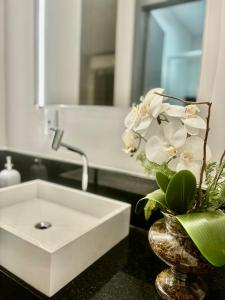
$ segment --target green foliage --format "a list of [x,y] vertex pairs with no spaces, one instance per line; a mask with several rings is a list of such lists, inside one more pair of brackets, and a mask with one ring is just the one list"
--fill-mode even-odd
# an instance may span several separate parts
[[176,172],[173,171],[169,169],[167,163],[161,164],[156,164],[158,163],[148,161],[144,152],[142,150],[136,157],[137,160],[141,162],[141,164],[147,173],[147,174],[152,175],[156,172],[158,172],[162,173],[168,177],[171,178]]
[[203,208],[219,209],[221,206],[225,205],[225,161],[219,165],[218,166],[216,162],[210,162],[206,167],[206,182],[208,187],[207,188],[205,196],[203,200]]
[[149,220],[152,214],[153,210],[156,210],[158,207],[157,202],[156,202],[152,200],[148,200],[148,201],[144,208],[144,215],[146,220]]
[[196,180],[194,175],[190,171],[186,170],[183,170],[175,174],[171,180],[162,173],[157,173],[157,181],[160,189],[157,190],[147,195],[143,198],[139,200],[136,206],[135,213],[140,214],[144,208],[144,210],[146,221],[150,218],[152,211],[158,208],[160,208],[165,211],[173,212],[176,214],[185,213],[192,207],[196,190]]
[[143,198],[139,200],[137,204],[135,209],[135,213],[140,214],[144,207],[145,220],[146,219],[147,221],[150,217],[152,213],[152,211],[158,209],[156,208],[160,208],[162,209],[166,206],[165,199],[165,194],[159,189],[153,192],[148,194]]
[[190,171],[186,170],[182,170],[178,172],[172,177],[172,178],[169,183],[166,192],[166,203],[169,209],[175,212],[176,213],[186,213],[192,206],[194,202],[194,198],[196,191],[196,185],[197,185],[195,176]]
[[149,199],[145,197],[141,199],[137,202],[135,209],[135,213],[139,215],[140,214],[142,213],[144,209],[146,204],[147,204],[148,200]]
[[157,172],[156,175],[156,180],[158,185],[164,193],[166,193],[167,187],[170,181],[169,177],[164,174],[165,173]]
[[209,162],[206,166],[205,173],[206,171],[206,182],[207,186],[210,186],[212,183],[214,179],[216,171],[217,165],[217,163],[215,162]]
[[179,221],[195,244],[203,256],[214,266],[219,267],[225,265],[225,214],[221,211],[213,211],[209,212],[191,213],[177,216],[178,221]]

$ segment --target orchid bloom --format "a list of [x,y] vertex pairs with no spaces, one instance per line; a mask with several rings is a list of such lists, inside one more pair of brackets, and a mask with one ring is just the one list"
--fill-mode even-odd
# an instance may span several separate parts
[[[180,148],[178,154],[177,152],[177,157],[169,162],[169,168],[175,171],[179,171],[184,169],[189,170],[196,176],[197,182],[199,182],[201,169],[203,161],[203,150],[204,140],[201,138],[196,136],[192,136],[188,138],[187,137],[186,143]],[[209,147],[207,145],[206,153],[207,153],[206,157],[206,161],[209,161],[211,156],[211,152]]]
[[137,132],[140,132],[145,130],[149,127],[151,123],[151,119],[147,115],[143,117],[142,116],[140,113],[139,107],[137,106],[133,106],[131,110],[127,116],[126,115],[125,121],[124,123],[127,130],[133,130]]
[[133,106],[130,112],[125,119],[125,127],[129,130],[133,130],[137,132],[140,132],[147,129],[150,125],[153,119],[156,119],[163,110],[164,105],[163,104],[163,96],[162,96],[155,94],[155,92],[162,93],[163,93],[164,90],[160,88],[156,88],[149,91],[146,95],[146,96],[141,98],[141,102],[138,106]]
[[178,149],[184,145],[187,137],[187,132],[185,128],[180,121],[172,121],[164,126],[163,131],[163,136],[160,137],[156,136],[151,137],[147,142],[145,150],[146,156],[149,161],[153,161],[160,164],[163,163],[167,162],[177,156]]
[[142,100],[141,104],[139,106],[140,112],[142,116],[148,115],[152,118],[157,118],[161,112],[163,103],[163,96],[154,93],[161,93],[161,95],[164,91],[164,90],[160,88],[156,88],[151,90],[150,90]]
[[131,130],[125,130],[125,131],[122,136],[122,139],[125,147],[124,147],[123,151],[128,154],[129,154],[133,155],[131,154],[135,153],[139,146],[140,145],[141,137],[140,135]]
[[191,104],[184,107],[185,106],[173,105],[169,105],[166,110],[165,112],[169,117],[180,118],[186,128],[187,132],[191,135],[197,135],[199,134],[199,130],[203,129],[204,131],[206,128],[206,123],[197,113],[201,112],[197,106],[198,105]]

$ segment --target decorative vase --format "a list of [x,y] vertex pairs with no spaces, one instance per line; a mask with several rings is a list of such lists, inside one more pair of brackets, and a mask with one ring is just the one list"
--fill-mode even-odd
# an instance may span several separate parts
[[214,269],[202,256],[184,229],[177,220],[174,215],[164,214],[164,218],[157,221],[152,225],[149,231],[149,241],[152,249],[158,257],[166,263],[170,268],[162,271],[157,277],[155,283],[157,292],[162,299],[171,300],[195,300],[204,299],[207,293],[207,287],[205,283],[198,275],[206,273]]

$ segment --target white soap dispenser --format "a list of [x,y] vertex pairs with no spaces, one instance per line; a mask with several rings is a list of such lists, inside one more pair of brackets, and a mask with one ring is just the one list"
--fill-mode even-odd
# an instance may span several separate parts
[[13,185],[17,184],[21,182],[21,178],[20,174],[17,170],[13,169],[13,165],[11,161],[11,156],[7,156],[6,158],[6,162],[5,167],[7,168],[0,172],[0,187],[4,187]]

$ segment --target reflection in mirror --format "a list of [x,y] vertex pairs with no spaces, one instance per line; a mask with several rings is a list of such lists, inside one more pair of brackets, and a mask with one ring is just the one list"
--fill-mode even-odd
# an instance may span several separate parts
[[196,100],[199,82],[202,52],[202,39],[204,26],[205,6],[205,1],[199,0],[197,1],[191,1],[180,4],[173,4],[175,1],[168,1],[156,8],[148,4],[149,1],[140,1],[137,13],[137,22],[134,64],[134,69],[138,71],[133,73],[133,95],[132,99],[139,99],[141,95],[144,95],[148,90],[159,86],[164,88],[167,94],[175,95],[186,100],[192,101]]
[[116,25],[117,5],[117,0],[82,0],[82,14],[81,47],[81,56],[80,104],[85,105],[113,105],[114,72],[115,52]]
[[113,105],[114,72],[115,50],[116,21],[117,13],[117,0],[36,0],[35,12],[36,16],[35,26],[36,32],[36,61],[35,72],[36,74],[35,101],[39,106],[58,105]]

